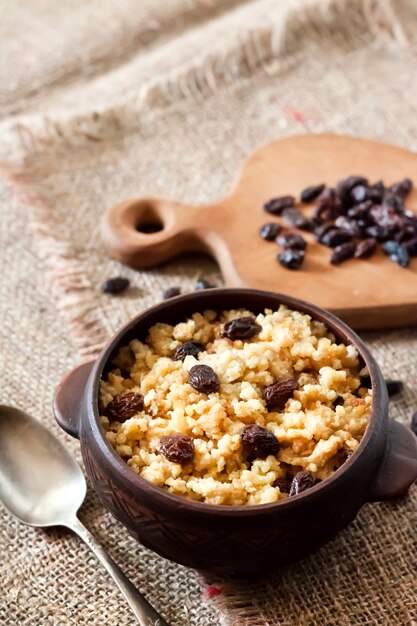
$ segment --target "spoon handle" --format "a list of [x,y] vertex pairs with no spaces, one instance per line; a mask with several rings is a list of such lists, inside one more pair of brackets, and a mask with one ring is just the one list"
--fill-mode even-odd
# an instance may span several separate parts
[[76,516],[73,520],[69,521],[65,525],[76,533],[90,548],[111,576],[126,599],[138,621],[141,626],[169,626],[165,620],[160,616],[133,584],[125,575],[119,567]]

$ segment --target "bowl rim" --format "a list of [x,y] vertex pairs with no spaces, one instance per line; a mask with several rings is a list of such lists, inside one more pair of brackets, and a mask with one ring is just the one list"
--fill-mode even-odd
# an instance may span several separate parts
[[[246,288],[230,288],[224,287],[191,292],[159,302],[145,309],[125,323],[111,338],[103,349],[94,363],[87,386],[90,391],[89,403],[94,419],[90,421],[91,431],[98,446],[118,478],[117,482],[121,483],[130,491],[144,492],[162,506],[174,506],[177,510],[181,507],[197,514],[232,516],[238,514],[248,518],[277,510],[289,509],[314,498],[317,493],[327,491],[339,483],[363,454],[375,431],[380,430],[379,416],[388,415],[388,395],[382,374],[374,358],[360,337],[346,324],[336,316],[328,311],[306,301],[282,293]],[[355,346],[368,369],[373,393],[372,411],[364,434],[356,450],[334,474],[300,494],[270,503],[250,505],[232,505],[214,504],[188,499],[184,496],[174,494],[136,474],[109,443],[99,417],[98,404],[99,386],[102,374],[110,356],[118,346],[123,345],[123,337],[134,327],[156,312],[165,312],[171,308],[173,304],[196,302],[195,312],[211,308],[209,304],[203,304],[214,296],[229,296],[233,295],[274,298],[277,302],[277,308],[282,304],[291,309],[298,310],[325,324],[330,332],[334,333],[339,341],[341,335],[349,339],[349,343]],[[152,324],[158,323],[154,320]]]

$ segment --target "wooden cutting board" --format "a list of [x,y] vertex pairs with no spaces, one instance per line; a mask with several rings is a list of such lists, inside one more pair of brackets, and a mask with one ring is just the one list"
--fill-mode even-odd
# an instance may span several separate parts
[[[335,313],[356,329],[364,329],[415,325],[417,321],[417,258],[413,259],[408,269],[401,268],[386,257],[380,249],[370,260],[350,260],[339,266],[329,264],[330,250],[318,244],[312,235],[304,234],[309,243],[304,264],[298,272],[285,269],[275,260],[279,249],[275,242],[267,242],[260,238],[259,229],[266,222],[280,220],[262,211],[263,202],[281,195],[299,195],[302,188],[323,182],[332,186],[339,179],[351,174],[367,176],[373,183],[382,178],[387,184],[409,177],[417,182],[417,154],[381,143],[351,137],[323,134],[295,136],[268,144],[254,152],[244,164],[229,195],[217,202],[202,206],[187,205],[168,199],[151,197],[127,200],[109,208],[104,214],[102,222],[102,235],[105,246],[111,255],[123,263],[136,268],[147,268],[162,263],[181,253],[192,251],[207,251],[217,260],[228,286],[247,286],[284,293],[310,301]],[[413,191],[407,201],[407,207],[417,206],[417,192]],[[159,232],[144,232],[158,228]],[[306,215],[312,209],[305,208]]]

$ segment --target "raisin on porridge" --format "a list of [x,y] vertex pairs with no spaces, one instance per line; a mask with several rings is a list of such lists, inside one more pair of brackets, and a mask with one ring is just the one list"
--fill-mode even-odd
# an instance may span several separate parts
[[101,382],[99,403],[101,419],[108,441],[133,470],[145,479],[175,494],[206,503],[224,505],[253,505],[273,502],[299,494],[332,475],[355,451],[365,431],[372,410],[372,393],[367,370],[361,364],[355,347],[338,342],[323,324],[300,312],[282,306],[276,311],[268,310],[256,315],[248,310],[208,311],[197,313],[177,325],[159,323],[151,327],[144,342],[135,339],[119,351],[113,368]]

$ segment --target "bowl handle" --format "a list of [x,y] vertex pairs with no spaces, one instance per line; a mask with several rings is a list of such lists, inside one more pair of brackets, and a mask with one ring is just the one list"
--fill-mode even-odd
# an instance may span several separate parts
[[53,401],[53,409],[56,420],[62,429],[75,438],[79,438],[79,421],[82,410],[82,404],[84,400],[84,393],[87,381],[95,361],[88,361],[79,365],[65,375],[59,384],[56,390]]
[[371,488],[369,501],[378,501],[391,499],[404,495],[412,484],[417,478],[417,438],[409,428],[390,418],[388,441],[386,452],[378,472],[376,479]]

